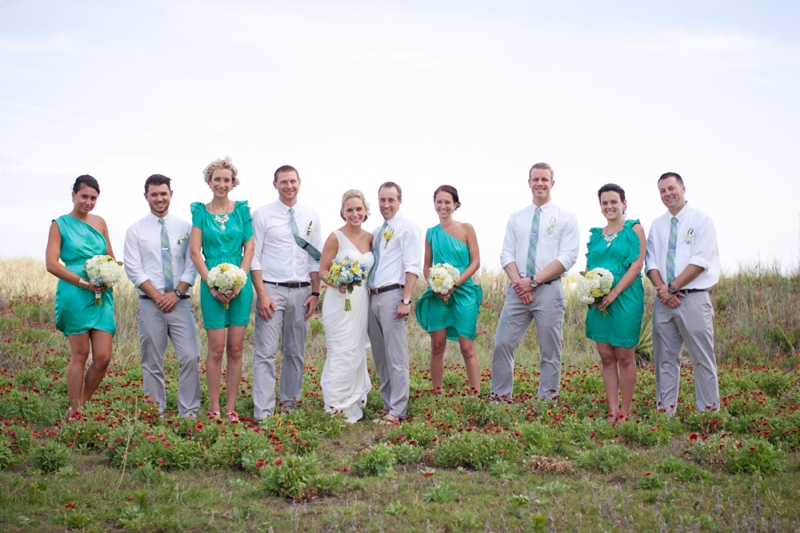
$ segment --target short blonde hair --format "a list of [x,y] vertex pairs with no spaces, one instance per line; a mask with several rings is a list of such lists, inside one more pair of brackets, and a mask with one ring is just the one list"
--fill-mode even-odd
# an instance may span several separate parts
[[344,214],[344,207],[347,200],[354,198],[359,198],[362,202],[366,211],[364,221],[366,221],[370,213],[370,208],[369,204],[366,200],[365,195],[360,190],[354,189],[350,189],[343,194],[342,198],[340,214],[341,218],[346,221]]
[[544,162],[540,162],[534,164],[529,171],[529,179],[534,169],[545,169],[549,171],[550,173],[550,179],[553,180],[554,178],[554,172],[551,166],[548,164]]
[[232,175],[232,187],[237,187],[240,183],[237,177],[238,173],[237,168],[233,165],[231,157],[227,156],[223,159],[218,159],[210,163],[204,170],[204,178],[206,183],[209,185],[214,171],[218,169],[227,169],[231,171]]

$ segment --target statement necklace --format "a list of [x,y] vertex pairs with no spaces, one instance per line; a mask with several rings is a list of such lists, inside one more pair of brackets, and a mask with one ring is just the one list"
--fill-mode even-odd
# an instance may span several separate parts
[[607,234],[603,235],[604,240],[607,242],[607,249],[611,244],[617,237],[622,228],[621,228],[612,234]]
[[225,224],[229,219],[229,214],[225,213],[227,214],[225,214],[221,216],[217,214],[214,214],[214,220],[220,224],[220,229],[224,232],[226,228]]

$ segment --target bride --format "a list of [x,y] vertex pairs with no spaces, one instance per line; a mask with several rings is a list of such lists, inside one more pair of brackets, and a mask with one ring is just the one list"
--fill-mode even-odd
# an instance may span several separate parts
[[[366,348],[368,316],[368,294],[365,281],[362,286],[356,286],[350,295],[351,311],[345,311],[346,287],[331,285],[326,292],[322,307],[322,321],[327,353],[321,379],[321,385],[326,411],[334,414],[342,412],[346,415],[348,423],[354,423],[363,417],[362,407],[366,404],[367,393],[372,388],[367,369]],[[327,279],[333,261],[347,257],[359,261],[362,267],[372,267],[373,255],[371,249],[372,235],[361,227],[370,213],[362,191],[351,189],[344,193],[340,215],[346,221],[345,225],[331,234],[325,242],[320,263],[320,279]]]

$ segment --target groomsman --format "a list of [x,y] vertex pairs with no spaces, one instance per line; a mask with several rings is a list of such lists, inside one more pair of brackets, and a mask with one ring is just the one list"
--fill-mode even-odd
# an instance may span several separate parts
[[387,182],[379,187],[379,207],[384,220],[383,225],[373,231],[374,264],[368,278],[370,301],[368,332],[375,366],[381,382],[380,392],[383,402],[382,417],[374,421],[386,425],[396,424],[406,417],[409,392],[409,356],[407,332],[407,320],[411,310],[411,298],[416,281],[422,271],[422,248],[421,231],[414,222],[399,212],[402,201],[402,190],[396,183]]
[[539,399],[555,399],[559,393],[562,343],[562,326],[565,309],[565,297],[560,277],[576,263],[580,242],[579,229],[576,215],[551,201],[551,191],[554,186],[553,169],[546,163],[537,163],[530,169],[528,183],[532,192],[533,204],[512,214],[508,221],[501,256],[501,264],[511,282],[506,292],[506,298],[499,320],[495,336],[492,369],[492,397],[496,400],[510,400],[513,391],[514,353],[531,323],[535,322],[541,360],[538,393]]
[[301,399],[305,344],[308,326],[307,322],[316,308],[320,294],[319,261],[322,244],[319,217],[315,210],[297,202],[301,182],[299,174],[294,167],[286,165],[275,170],[273,185],[278,193],[279,199],[256,210],[253,215],[255,250],[251,270],[252,281],[257,294],[253,362],[253,383],[254,419],[259,421],[273,414],[275,407],[275,367],[279,337],[282,337],[282,361],[278,399],[279,405],[290,412]]
[[196,323],[187,292],[197,278],[197,272],[190,258],[189,239],[192,224],[168,214],[172,196],[171,179],[156,173],[146,180],[144,196],[150,207],[150,213],[127,229],[124,250],[124,266],[127,276],[138,290],[139,300],[136,316],[140,338],[141,360],[144,393],[163,411],[166,405],[164,363],[168,337],[172,342],[179,363],[178,411],[181,416],[196,417],[200,405],[199,352]]
[[667,172],[658,179],[660,198],[669,211],[653,222],[649,232],[646,251],[646,272],[657,292],[653,315],[653,341],[656,382],[656,406],[673,416],[676,410],[680,383],[680,354],[685,344],[693,366],[697,410],[719,409],[718,379],[714,349],[713,309],[708,290],[718,282],[720,266],[715,227],[712,220],[705,213],[686,202],[684,181],[677,173]]

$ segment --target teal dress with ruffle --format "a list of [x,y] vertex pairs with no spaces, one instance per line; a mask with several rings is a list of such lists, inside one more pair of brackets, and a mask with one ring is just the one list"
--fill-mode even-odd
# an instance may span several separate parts
[[[223,224],[215,219],[215,215],[210,214],[202,202],[191,203],[192,224],[202,230],[202,251],[206,266],[209,270],[222,263],[229,263],[241,267],[244,245],[253,235],[252,217],[247,201],[237,201],[233,210],[227,215],[228,219],[224,222],[225,230],[222,229]],[[217,329],[232,326],[245,326],[249,324],[253,303],[253,285],[248,271],[248,280],[238,295],[229,304],[229,309],[225,309],[222,303],[214,298],[205,282],[200,284],[200,303],[205,329]]]
[[[626,289],[607,307],[605,315],[594,306],[589,308],[586,318],[586,337],[597,342],[606,343],[612,346],[629,348],[638,345],[644,309],[644,293],[641,272],[631,285]],[[639,220],[627,220],[616,237],[609,244],[602,234],[602,228],[591,228],[587,256],[587,266],[589,270],[600,267],[611,271],[614,277],[614,283],[617,284],[640,255],[640,237],[633,231],[633,225],[640,224]]]

